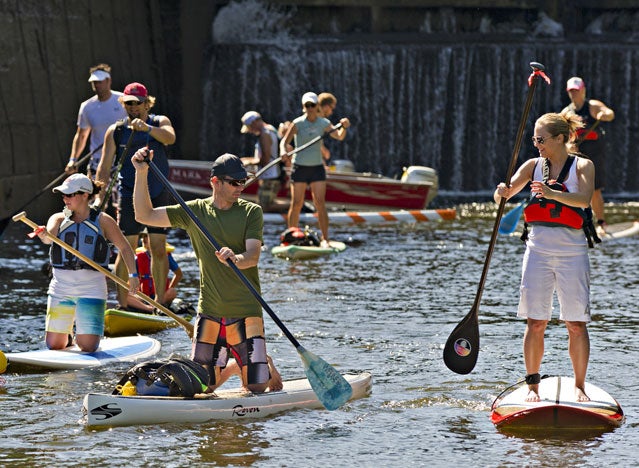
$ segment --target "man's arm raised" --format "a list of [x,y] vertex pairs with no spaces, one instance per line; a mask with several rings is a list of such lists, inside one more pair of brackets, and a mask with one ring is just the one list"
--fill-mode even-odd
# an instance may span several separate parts
[[153,159],[153,151],[146,148],[141,148],[133,155],[131,160],[136,172],[134,189],[133,194],[133,202],[136,221],[143,224],[159,227],[172,227],[166,211],[165,207],[154,208],[151,201],[148,188],[148,173],[149,167],[144,158],[148,155],[151,160]]

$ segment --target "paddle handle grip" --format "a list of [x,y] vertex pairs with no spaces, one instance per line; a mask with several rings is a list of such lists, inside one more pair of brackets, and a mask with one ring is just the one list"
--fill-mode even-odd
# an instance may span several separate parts
[[[53,242],[82,260],[96,270],[100,272],[112,280],[119,285],[125,288],[129,288],[128,282],[119,277],[96,263],[91,259],[75,249],[71,246],[50,233],[46,230],[44,230],[45,235]],[[181,317],[178,316],[164,306],[140,291],[133,293],[138,297],[148,302],[156,308],[182,325],[190,336],[188,337],[193,337],[193,325]],[[39,225],[34,222],[27,217],[24,211],[13,216],[13,222],[21,221],[34,229],[38,229]]]

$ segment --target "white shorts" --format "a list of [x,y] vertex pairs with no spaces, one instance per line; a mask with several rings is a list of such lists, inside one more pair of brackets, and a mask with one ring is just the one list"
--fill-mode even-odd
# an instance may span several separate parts
[[517,316],[519,317],[540,320],[550,320],[552,316],[553,294],[556,291],[560,309],[560,320],[566,321],[587,322],[591,321],[590,306],[590,265],[587,251],[582,254],[566,256],[556,256],[540,253],[527,248],[523,258],[522,275],[520,290],[520,299]]

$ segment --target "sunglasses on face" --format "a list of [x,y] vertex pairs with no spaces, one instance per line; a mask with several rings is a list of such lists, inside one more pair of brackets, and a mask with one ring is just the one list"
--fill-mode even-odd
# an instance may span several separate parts
[[304,107],[307,108],[312,108],[316,107],[316,104],[314,103],[308,103],[304,104]]
[[232,186],[237,187],[242,187],[246,184],[247,180],[248,179],[243,179],[239,180],[233,179],[221,178],[222,181],[227,183]]
[[140,105],[144,103],[144,101],[126,101],[125,104],[127,106],[136,106]]
[[62,197],[65,198],[71,198],[77,195],[79,195],[86,192],[79,191],[71,194],[62,194]]
[[535,143],[539,144],[543,144],[548,140],[554,137],[549,137],[533,136],[532,138],[532,142]]

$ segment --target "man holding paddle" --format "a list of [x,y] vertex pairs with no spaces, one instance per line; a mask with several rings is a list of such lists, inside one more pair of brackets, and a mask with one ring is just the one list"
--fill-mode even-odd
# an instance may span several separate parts
[[90,177],[96,174],[101,155],[99,151],[103,144],[105,132],[113,123],[126,117],[126,112],[117,100],[123,93],[111,90],[111,66],[103,63],[90,68],[90,76],[88,80],[96,94],[81,104],[78,113],[76,134],[73,139],[70,157],[64,172],[70,174],[77,170],[75,165],[90,135],[89,150],[92,154],[87,171]]
[[[273,161],[278,158],[279,149],[279,140],[277,130],[270,124],[266,123],[258,112],[254,111],[248,111],[241,118],[242,124],[241,133],[249,133],[257,137],[253,157],[248,157],[242,158],[242,163],[248,165],[256,165],[261,169]],[[268,210],[274,202],[281,187],[282,169],[279,164],[274,164],[262,173],[258,182],[258,202],[264,211]]]
[[136,172],[133,200],[137,222],[163,228],[176,227],[184,229],[189,235],[199,264],[201,284],[191,358],[206,367],[210,372],[209,391],[214,391],[222,381],[222,371],[227,365],[229,358],[234,357],[240,367],[243,386],[253,393],[263,393],[268,388],[278,390],[271,380],[269,370],[261,305],[255,298],[248,294],[228,262],[239,268],[255,290],[260,288],[258,265],[262,242],[263,218],[261,206],[240,198],[248,175],[239,157],[229,154],[221,155],[213,163],[210,181],[213,196],[206,199],[196,199],[186,203],[194,216],[221,245],[215,250],[189,214],[181,205],[154,207],[149,194],[148,176],[149,166],[144,158],[153,159],[153,152],[144,148],[137,151],[131,160]]
[[576,144],[578,151],[593,161],[596,170],[594,191],[591,202],[592,209],[596,218],[599,229],[604,231],[599,234],[605,234],[606,227],[602,191],[605,185],[605,149],[604,132],[597,128],[600,122],[609,122],[615,119],[615,112],[601,101],[594,99],[586,99],[586,88],[584,80],[579,77],[573,77],[568,80],[566,89],[571,102],[562,112],[571,111],[581,117],[585,127],[578,130]]
[[[151,96],[143,84],[135,82],[127,85],[120,99],[121,105],[126,109],[127,118],[110,126],[105,134],[103,152],[98,169],[97,180],[106,185],[113,176],[118,178],[119,205],[118,210],[118,224],[133,250],[137,247],[140,233],[144,231],[145,226],[136,221],[133,209],[133,191],[135,172],[129,154],[140,148],[146,147],[154,151],[156,163],[167,177],[169,169],[166,146],[174,143],[176,138],[175,131],[168,117],[161,115],[151,115],[150,111],[155,103],[155,97]],[[151,265],[152,275],[157,285],[155,292],[157,302],[165,305],[165,286],[163,282],[168,277],[169,268],[166,253],[166,228],[150,226],[147,228],[151,249]],[[153,176],[149,174],[149,187],[153,206],[163,206],[169,204],[170,196],[161,183]],[[118,304],[126,310],[128,293],[124,288],[118,287]],[[116,263],[116,274],[123,279],[126,272],[121,258],[119,254]],[[104,201],[110,196],[103,187],[99,200],[94,203],[104,206]],[[117,163],[118,173],[111,176],[114,158]]]

